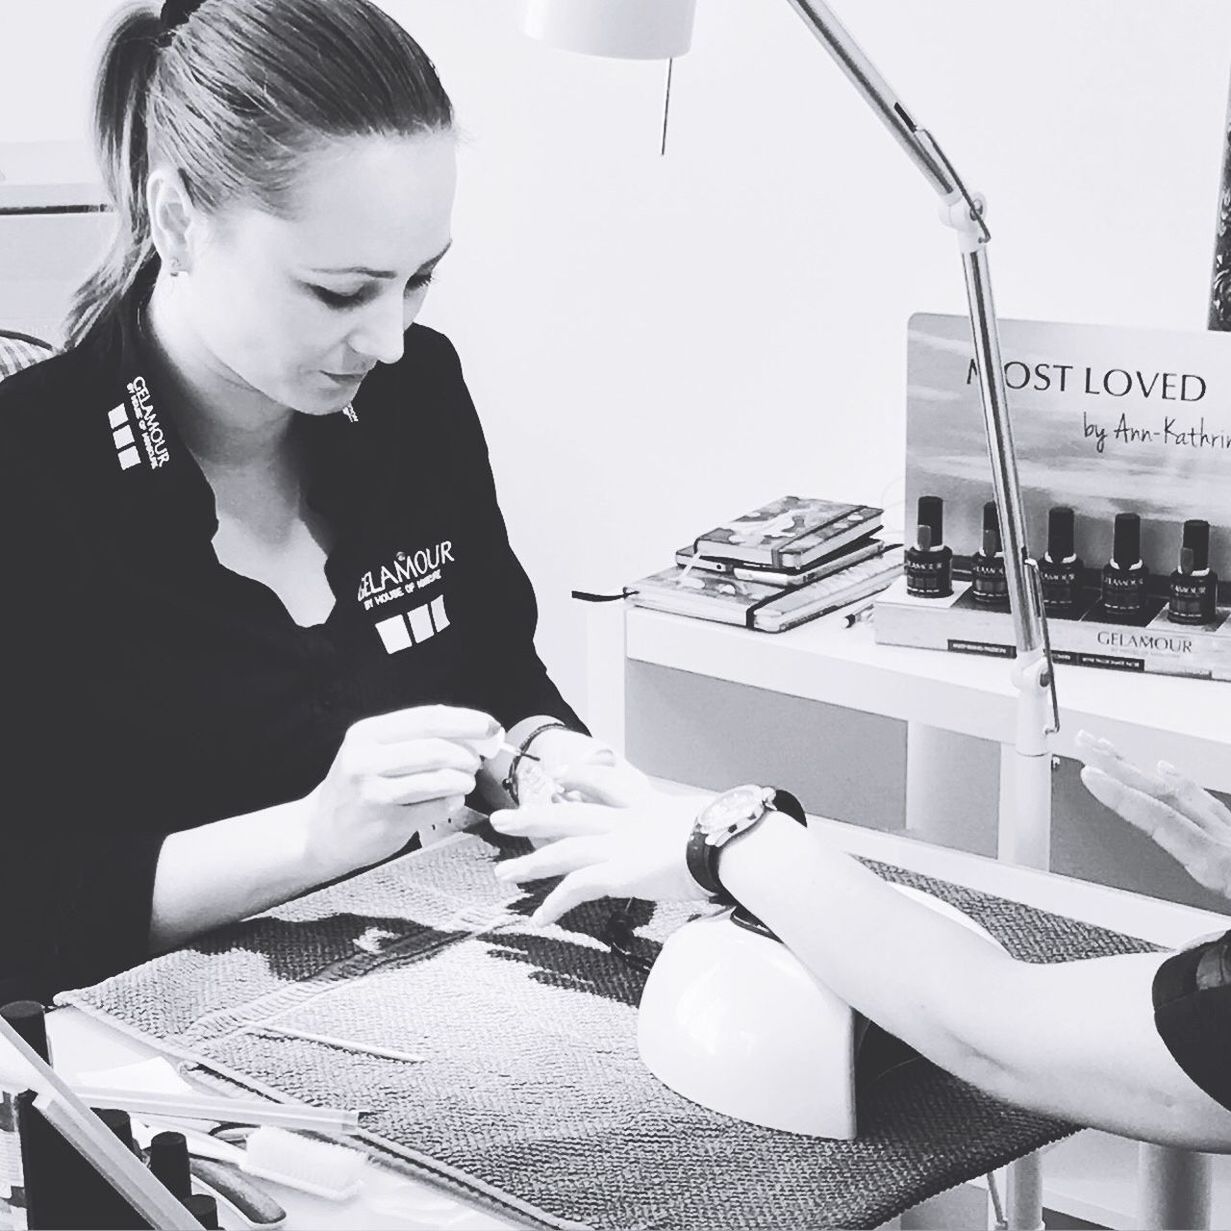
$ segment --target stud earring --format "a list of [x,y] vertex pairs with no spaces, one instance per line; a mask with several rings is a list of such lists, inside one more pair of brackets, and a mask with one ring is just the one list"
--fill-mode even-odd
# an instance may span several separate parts
[[184,271],[178,259],[179,258],[171,258],[168,268],[168,272],[172,278],[179,277]]

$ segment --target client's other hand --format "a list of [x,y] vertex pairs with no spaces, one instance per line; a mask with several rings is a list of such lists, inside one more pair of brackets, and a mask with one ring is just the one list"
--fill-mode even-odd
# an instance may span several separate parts
[[500,733],[499,723],[485,713],[441,704],[405,709],[360,720],[349,728],[325,780],[304,800],[308,813],[306,857],[325,879],[376,863],[398,852],[420,828],[440,823],[463,806],[464,798],[473,791],[481,757],[476,749]]
[[590,803],[564,803],[493,812],[490,823],[500,832],[549,843],[528,855],[506,861],[495,872],[501,880],[522,882],[564,876],[529,920],[536,925],[549,924],[582,902],[609,896],[638,897],[661,900],[706,900],[706,895],[687,870],[685,857],[688,840],[702,801],[696,796],[672,796],[652,792],[635,810]]
[[1200,885],[1231,898],[1231,810],[1166,762],[1159,761],[1156,772],[1144,771],[1126,760],[1110,742],[1081,731],[1076,740],[1086,767],[1081,771],[1082,782],[1098,800],[1145,833],[1182,864]]

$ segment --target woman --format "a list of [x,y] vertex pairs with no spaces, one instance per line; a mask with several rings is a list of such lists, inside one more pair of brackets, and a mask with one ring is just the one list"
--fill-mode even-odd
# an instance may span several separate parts
[[396,854],[417,834],[444,827],[477,785],[497,794],[509,757],[486,759],[500,743],[528,746],[548,765],[604,758],[534,653],[535,596],[506,538],[481,430],[453,348],[443,336],[413,324],[449,238],[456,169],[451,104],[430,62],[404,30],[367,0],[182,0],[123,13],[107,45],[96,88],[96,138],[118,221],[113,249],[74,302],[67,352],[3,382],[3,537],[12,583],[3,615],[8,744],[0,974],[39,994],[96,980],[195,935]]
[[[497,830],[550,844],[501,865],[497,875],[518,882],[563,875],[531,919],[545,925],[582,902],[606,896],[704,900],[714,890],[760,917],[818,978],[859,1011],[942,1067],[1007,1102],[1121,1135],[1201,1151],[1231,1151],[1231,931],[1176,955],[1142,954],[1049,965],[1020,963],[956,923],[907,898],[849,856],[832,848],[773,804],[752,806],[732,793],[703,809],[697,797],[625,796],[621,785],[604,796],[601,770],[590,772],[589,794],[607,803],[559,803],[492,814]],[[1168,765],[1150,775],[1125,762],[1109,743],[1083,735],[1084,780],[1092,792],[1177,855],[1203,884],[1231,894],[1231,812]]]

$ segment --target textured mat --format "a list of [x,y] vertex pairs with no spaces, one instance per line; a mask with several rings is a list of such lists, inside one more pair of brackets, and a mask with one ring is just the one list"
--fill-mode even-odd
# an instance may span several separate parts
[[[526,848],[485,831],[447,841],[291,903],[89,989],[60,998],[256,1091],[310,1103],[366,1108],[361,1125],[373,1148],[500,1210],[543,1225],[627,1229],[872,1227],[954,1185],[1003,1165],[1072,1131],[1070,1126],[1006,1106],[919,1059],[860,1088],[858,1141],[831,1142],[763,1129],[706,1110],[668,1091],[641,1066],[636,1050],[635,1013],[644,975],[598,940],[612,911],[610,903],[589,903],[542,932],[524,925],[548,885],[521,892],[491,876],[492,860]],[[899,869],[870,864],[883,877],[926,890],[964,910],[1018,958],[1041,963],[1150,950],[1147,943]],[[648,957],[693,910],[635,904],[636,948]],[[422,1063],[400,1062],[265,1032],[270,1025],[401,1049],[426,1057]]]

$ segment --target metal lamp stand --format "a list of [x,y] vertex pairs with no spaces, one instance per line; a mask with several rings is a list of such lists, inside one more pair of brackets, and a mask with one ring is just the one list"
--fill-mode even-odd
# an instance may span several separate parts
[[[1045,870],[1049,867],[1051,815],[1051,762],[1047,736],[1059,730],[1059,712],[1038,567],[1028,556],[1026,527],[1011,428],[986,249],[989,238],[983,198],[970,194],[932,135],[919,127],[833,13],[819,0],[789,0],[798,13],[939,194],[941,220],[956,232],[963,262],[971,326],[1002,541],[1016,649],[1012,678],[1018,692],[1012,796],[1003,803],[998,857],[1009,862]],[[1041,1170],[1038,1154],[1010,1166],[1005,1214],[1007,1225],[1015,1231],[1042,1231]]]

